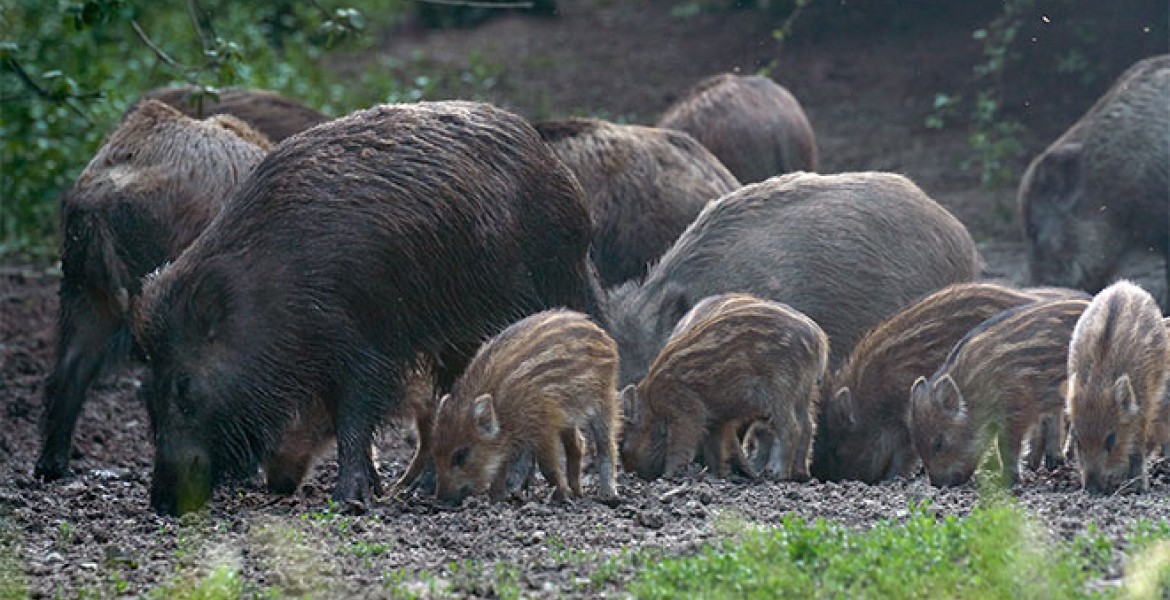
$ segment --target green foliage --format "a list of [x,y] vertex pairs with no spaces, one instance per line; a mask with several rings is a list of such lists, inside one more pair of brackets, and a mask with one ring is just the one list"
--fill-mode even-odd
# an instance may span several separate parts
[[0,600],[20,600],[29,597],[28,584],[25,578],[23,566],[20,557],[20,550],[16,543],[14,532],[15,528],[9,522],[7,516],[0,516]]
[[48,258],[56,251],[58,198],[67,190],[126,108],[146,90],[174,83],[194,84],[213,95],[222,87],[235,86],[272,89],[335,116],[383,102],[413,101],[451,96],[473,97],[497,84],[502,67],[473,56],[467,71],[444,73],[420,55],[410,59],[352,60],[354,55],[370,49],[378,37],[368,19],[376,16],[378,28],[394,23],[411,4],[405,0],[333,0],[346,6],[327,7],[334,2],[295,2],[280,0],[241,3],[228,0],[59,0],[7,0],[0,4],[0,199],[0,257],[13,252]]
[[794,516],[786,517],[775,529],[751,529],[719,544],[704,548],[695,556],[663,560],[651,564],[630,587],[638,598],[800,597],[897,598],[1065,598],[1092,597],[1084,585],[1090,576],[1102,574],[1072,547],[1045,538],[1014,506],[1001,505],[977,508],[968,518],[938,517],[919,506],[904,523],[880,522],[868,531],[859,532],[839,524],[818,519],[812,522]]
[[154,590],[151,595],[152,598],[165,598],[171,600],[234,600],[243,596],[244,590],[243,581],[238,570],[221,565],[206,575],[198,578],[180,577]]

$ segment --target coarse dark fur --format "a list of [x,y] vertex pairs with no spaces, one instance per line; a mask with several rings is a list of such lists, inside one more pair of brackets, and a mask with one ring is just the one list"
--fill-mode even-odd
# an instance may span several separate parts
[[408,105],[383,105],[329,122],[282,142],[256,169],[227,208],[186,252],[147,283],[134,333],[150,357],[151,381],[144,387],[157,447],[151,505],[161,513],[185,512],[205,504],[214,485],[232,476],[250,476],[259,462],[281,459],[272,455],[291,425],[324,407],[337,433],[339,472],[334,498],[343,503],[362,503],[381,488],[369,451],[375,429],[401,402],[403,378],[421,352],[434,365],[437,387],[448,390],[480,342],[518,318],[549,307],[566,306],[600,317],[597,280],[588,259],[589,217],[578,183],[524,119],[490,105],[467,102],[426,102]]
[[1157,305],[1149,292],[1123,279],[1109,286],[1097,294],[1076,325],[1067,359],[1069,383],[1067,408],[1071,426],[1071,446],[1075,451],[1084,489],[1092,493],[1111,493],[1124,486],[1132,486],[1141,492],[1149,487],[1146,460],[1149,451],[1160,449],[1168,440],[1157,437],[1164,433],[1159,424],[1166,392],[1167,362],[1170,358],[1170,343]]
[[[598,497],[604,502],[616,502],[616,441],[620,425],[615,387],[618,358],[616,346],[610,337],[584,314],[565,310],[551,310],[532,315],[514,324],[482,346],[436,412],[431,450],[436,470],[436,496],[443,501],[457,504],[470,494],[489,492],[493,499],[504,499],[516,457],[532,454],[547,482],[554,487],[554,501],[581,496],[582,458],[587,446],[578,435],[584,431],[597,449]],[[566,470],[561,468],[559,456],[563,449]]]
[[[1018,482],[1021,448],[1029,433],[1042,425],[1042,417],[1061,414],[1067,374],[1065,364],[1073,328],[1089,302],[1075,299],[1031,303],[1006,310],[979,324],[959,341],[941,366],[929,377],[919,377],[911,386],[908,425],[913,446],[924,465],[933,486],[958,486],[971,478],[986,452],[995,444],[1006,484]],[[1045,451],[1055,458],[1060,452],[1059,439],[1053,438]]]
[[591,118],[536,123],[537,130],[581,182],[593,219],[593,257],[602,285],[607,287],[644,276],[649,265],[660,257],[694,219],[708,202],[738,188],[740,183],[709,151],[685,133],[643,126],[613,124]]
[[1165,264],[1167,287],[1162,310],[1170,312],[1170,133],[1170,54],[1143,59],[1126,71],[1083,117],[1032,162],[1019,185],[1018,203],[1027,253],[1030,278],[1036,284],[1069,286],[1096,293],[1116,279],[1128,263],[1139,262],[1145,254],[1161,255]]
[[747,186],[710,203],[641,282],[627,282],[610,293],[607,306],[613,335],[621,352],[619,386],[639,381],[679,320],[693,306],[708,295],[740,291],[788,305],[812,318],[823,328],[831,342],[830,366],[838,367],[864,333],[900,309],[945,285],[973,280],[978,271],[978,256],[966,227],[907,179],[896,174],[867,172],[832,175],[794,173]]
[[815,171],[818,167],[817,147],[813,130],[800,104],[790,92],[767,77],[724,73],[703,80],[669,108],[658,121],[657,126],[686,132],[707,148],[743,183],[755,183],[780,174],[798,171]]
[[[685,317],[640,383],[628,386],[621,392],[625,422],[621,451],[624,468],[646,479],[675,476],[701,453],[706,465],[723,478],[733,469],[749,477],[764,475],[785,479],[806,480],[816,418],[818,389],[827,370],[829,342],[821,328],[811,319],[788,306],[743,294],[723,294],[704,299]],[[739,433],[751,426],[755,434],[756,455],[751,464],[744,452]]]
[[329,120],[328,116],[301,103],[268,90],[229,88],[220,91],[217,100],[214,96],[199,94],[200,89],[194,86],[158,88],[147,93],[137,103],[152,99],[169,104],[189,116],[200,118],[221,114],[232,115],[242,120],[274,142],[280,142],[293,135]]
[[45,387],[45,408],[42,415],[43,445],[33,473],[40,478],[55,479],[68,475],[73,432],[88,389],[101,372],[125,359],[132,347],[128,315],[140,292],[142,277],[176,256],[202,231],[270,147],[270,142],[241,122],[225,114],[197,122],[164,104],[152,101],[141,104],[108,137],[61,203],[62,279],[60,286],[56,361]]
[[907,427],[908,391],[916,378],[933,374],[943,362],[955,344],[977,325],[1003,310],[1035,301],[1036,297],[1024,292],[989,283],[964,283],[946,287],[890,317],[864,336],[824,389],[812,464],[812,475],[821,480],[855,479],[869,483],[910,476],[918,462]]

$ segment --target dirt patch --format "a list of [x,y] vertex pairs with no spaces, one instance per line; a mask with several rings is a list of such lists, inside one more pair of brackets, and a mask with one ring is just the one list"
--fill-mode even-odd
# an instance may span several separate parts
[[[397,586],[422,594],[439,589],[478,597],[518,588],[525,596],[595,596],[618,593],[639,567],[627,557],[630,549],[657,547],[669,554],[685,553],[721,534],[729,517],[771,524],[789,513],[828,518],[859,526],[908,516],[911,504],[929,500],[929,511],[965,515],[978,500],[974,486],[937,490],[920,478],[883,485],[717,481],[698,471],[677,480],[646,483],[623,473],[618,482],[624,501],[613,508],[586,499],[563,507],[546,503],[541,492],[523,501],[497,504],[474,498],[459,510],[440,510],[424,498],[379,501],[360,517],[331,512],[326,499],[336,477],[336,462],[325,460],[299,495],[281,499],[248,487],[219,490],[210,515],[180,520],[155,516],[148,507],[151,450],[148,420],[136,397],[139,373],[129,368],[108,377],[91,392],[76,434],[75,479],[45,484],[29,476],[38,448],[37,419],[55,342],[57,277],[41,268],[17,266],[0,271],[0,519],[0,535],[14,542],[34,597],[140,594],[183,575],[203,572],[219,564],[240,567],[251,587],[278,586],[290,595],[381,597]],[[563,2],[560,18],[503,17],[472,30],[429,32],[400,31],[387,36],[381,52],[404,58],[417,51],[442,64],[465,65],[473,49],[485,60],[504,65],[500,82],[483,96],[536,119],[587,113],[650,124],[667,105],[700,78],[724,70],[752,71],[778,58],[774,77],[801,99],[817,132],[824,172],[876,169],[904,172],[956,214],[980,241],[990,277],[1021,280],[1021,249],[1012,210],[1014,190],[983,190],[977,173],[962,166],[968,155],[965,130],[928,130],[923,124],[936,92],[960,89],[980,50],[965,26],[896,36],[885,32],[791,45],[777,58],[771,25],[751,11],[729,11],[681,19],[670,16],[669,2]],[[1170,518],[1170,465],[1158,463],[1147,495],[1095,498],[1080,493],[1072,469],[1026,474],[1014,495],[1052,535],[1068,538],[1092,524],[1119,546],[1137,519]],[[386,483],[403,473],[412,449],[408,430],[390,425],[380,440],[379,468]],[[1039,150],[1080,112],[1046,118],[1023,139],[1029,151]]]

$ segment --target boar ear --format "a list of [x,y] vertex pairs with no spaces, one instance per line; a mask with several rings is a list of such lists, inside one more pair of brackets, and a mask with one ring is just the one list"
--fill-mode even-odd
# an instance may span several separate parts
[[857,420],[856,407],[852,397],[851,390],[847,387],[842,387],[837,392],[834,397],[836,408],[839,412],[841,417],[851,427],[857,427]]
[[962,414],[965,410],[965,401],[960,390],[951,376],[948,374],[940,378],[935,387],[935,401],[946,411],[957,415]]
[[1140,411],[1135,392],[1132,386],[1130,378],[1128,374],[1122,374],[1115,382],[1113,388],[1114,397],[1120,406],[1122,411],[1128,416],[1136,416]]
[[620,406],[624,422],[631,423],[636,421],[636,415],[638,408],[638,404],[636,388],[635,384],[629,384],[620,391]]
[[660,307],[658,328],[659,332],[670,332],[674,327],[687,313],[691,308],[691,304],[683,287],[675,283],[669,283],[664,290]]
[[199,334],[207,341],[214,340],[222,330],[222,326],[228,314],[228,296],[226,288],[220,278],[212,271],[195,281],[194,289],[189,298],[187,309],[187,313]]
[[1066,143],[1049,150],[1038,167],[1032,183],[1034,197],[1050,199],[1055,205],[1071,205],[1079,196],[1078,191],[1081,186],[1081,167],[1082,145],[1078,143]]
[[499,432],[499,424],[492,403],[492,396],[489,394],[483,394],[474,399],[471,406],[471,413],[473,421],[479,433],[488,438],[493,438],[497,436]]

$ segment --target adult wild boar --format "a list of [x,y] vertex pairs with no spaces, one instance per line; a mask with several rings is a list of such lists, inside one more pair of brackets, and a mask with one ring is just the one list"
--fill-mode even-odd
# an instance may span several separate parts
[[301,103],[267,90],[230,88],[219,91],[218,98],[198,95],[199,88],[194,86],[159,88],[146,93],[138,103],[153,99],[171,105],[189,116],[200,118],[218,114],[228,114],[243,120],[274,142],[279,142],[297,133],[329,120],[329,117]]
[[524,119],[490,105],[467,102],[428,102],[409,105],[383,105],[326,123],[285,141],[259,165],[224,212],[185,254],[147,283],[134,331],[149,359],[152,378],[144,388],[156,446],[150,505],[160,513],[182,513],[206,504],[215,485],[233,476],[250,476],[260,463],[280,465],[284,476],[274,491],[291,492],[309,465],[292,468],[279,441],[297,437],[289,428],[316,427],[322,414],[336,433],[339,469],[334,499],[356,508],[382,488],[369,450],[376,427],[401,401],[403,378],[422,352],[434,366],[439,389],[448,389],[480,343],[517,317],[561,305],[598,316],[598,287],[588,257],[589,215],[576,180]]
[[1126,71],[1083,117],[1033,161],[1024,175],[1019,188],[1018,205],[1024,229],[1030,277],[1035,284],[1069,286],[1096,293],[1118,278],[1123,266],[1142,258],[1144,254],[1161,254],[1166,264],[1167,291],[1161,310],[1170,311],[1170,133],[1170,54],[1143,59]]
[[658,121],[657,126],[687,132],[707,148],[743,183],[759,182],[773,176],[795,171],[815,171],[818,166],[817,148],[813,130],[800,104],[788,90],[766,77],[724,73],[703,80],[669,108]]
[[103,370],[125,359],[132,345],[129,325],[130,311],[140,292],[142,277],[176,256],[201,232],[271,146],[265,138],[235,118],[223,114],[198,122],[157,101],[146,101],[133,110],[109,136],[61,203],[63,279],[59,291],[57,358],[45,389],[45,409],[42,416],[43,445],[33,473],[39,478],[55,479],[68,475],[73,433],[88,388]]
[[591,119],[570,119],[535,124],[537,129],[565,164],[574,172],[582,186],[593,217],[593,256],[602,284],[607,287],[645,275],[648,265],[660,257],[698,214],[706,203],[739,187],[739,182],[709,151],[684,132],[631,125],[619,125]]
[[744,187],[710,203],[640,283],[629,282],[613,290],[608,301],[609,323],[621,355],[619,382],[622,387],[640,380],[678,321],[690,308],[709,295],[740,291],[786,304],[814,319],[830,338],[830,366],[838,367],[864,332],[911,302],[949,284],[972,280],[978,271],[976,250],[964,226],[905,177],[886,173],[867,172],[832,175],[794,173]]

